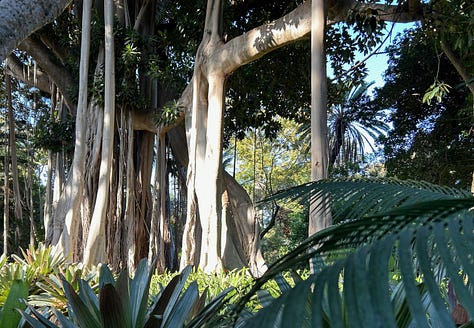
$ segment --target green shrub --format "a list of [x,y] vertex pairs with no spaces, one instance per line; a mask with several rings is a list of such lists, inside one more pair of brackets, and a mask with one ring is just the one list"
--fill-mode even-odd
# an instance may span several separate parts
[[140,263],[132,279],[127,270],[123,270],[116,279],[106,264],[100,267],[98,296],[85,279],[78,280],[78,291],[76,292],[71,284],[63,277],[62,282],[65,295],[67,299],[67,314],[65,315],[56,309],[52,309],[53,318],[47,313],[40,313],[32,305],[27,306],[32,314],[22,311],[23,318],[35,328],[52,328],[57,327],[53,321],[59,322],[62,327],[79,327],[96,328],[109,327],[123,328],[180,327],[186,324],[191,327],[198,327],[208,320],[214,318],[215,310],[221,306],[229,290],[225,290],[219,295],[206,305],[207,290],[200,294],[195,280],[185,286],[191,271],[191,267],[187,267],[179,274],[172,277],[164,288],[150,298],[150,285],[152,273],[148,266],[145,258]]

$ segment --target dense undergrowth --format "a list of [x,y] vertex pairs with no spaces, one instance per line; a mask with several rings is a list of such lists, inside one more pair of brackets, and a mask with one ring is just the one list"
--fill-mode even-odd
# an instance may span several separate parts
[[[122,327],[119,321],[135,320],[147,322],[144,327],[175,327],[185,324],[198,327],[209,321],[215,321],[213,325],[222,325],[233,320],[225,310],[234,307],[236,302],[251,289],[254,279],[246,269],[210,274],[189,267],[181,272],[166,272],[158,275],[150,270],[146,261],[142,260],[136,272],[131,274],[126,271],[119,273],[112,273],[106,265],[87,270],[80,264],[67,263],[62,256],[54,253],[51,248],[40,244],[36,249],[32,247],[22,252],[22,256],[12,255],[9,259],[2,257],[0,261],[0,327],[57,327],[107,327],[103,320],[110,320],[100,314],[116,312],[116,308],[128,307],[132,313],[135,306],[142,307],[142,313],[133,319],[127,318],[133,314],[120,314],[111,321],[118,320],[113,326]],[[268,281],[264,286],[259,296],[255,296],[247,302],[245,311],[252,314],[262,308],[262,301],[278,297],[281,293],[281,283],[288,287],[293,285],[296,272],[281,279]],[[129,293],[125,304],[111,305],[117,293]],[[163,316],[163,322],[157,325],[152,318]],[[308,276],[308,272],[299,272],[297,280],[302,276]],[[168,312],[168,323],[164,317],[166,308],[170,308]],[[90,316],[95,318],[89,322]]]

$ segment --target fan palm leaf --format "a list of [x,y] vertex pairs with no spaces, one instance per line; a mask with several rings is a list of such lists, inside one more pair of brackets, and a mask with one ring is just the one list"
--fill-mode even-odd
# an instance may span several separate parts
[[[300,327],[398,327],[409,325],[419,327],[455,327],[443,282],[449,281],[453,286],[458,302],[467,312],[470,318],[474,318],[474,296],[471,282],[474,275],[474,197],[469,192],[420,182],[379,179],[374,181],[362,180],[336,180],[311,183],[280,193],[272,198],[294,197],[314,201],[327,200],[334,216],[340,223],[317,233],[272,265],[264,276],[257,281],[252,291],[241,300],[240,307],[268,280],[283,271],[312,258],[324,263],[320,270],[285,293],[245,323],[250,327],[286,327],[289,322],[297,322]],[[400,275],[400,286],[396,289],[389,275],[394,270]],[[290,313],[296,304],[300,305],[299,318]],[[403,306],[400,306],[399,295],[403,295]]]

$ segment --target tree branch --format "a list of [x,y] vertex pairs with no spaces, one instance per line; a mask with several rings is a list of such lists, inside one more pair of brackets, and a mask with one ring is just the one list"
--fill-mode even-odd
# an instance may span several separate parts
[[[301,39],[307,37],[311,30],[311,1],[308,0],[286,15],[276,20],[253,29],[239,36],[234,38],[220,48],[213,56],[212,62],[217,63],[217,69],[221,69],[227,74],[231,73],[241,66],[253,61],[274,50]],[[373,10],[377,12],[377,16],[380,20],[395,22],[409,22],[421,20],[423,17],[422,12],[412,13],[402,7],[379,4],[367,3],[362,3],[352,0],[336,1],[337,6],[333,6],[329,11],[327,24],[330,25],[345,20],[350,12]]]
[[40,70],[37,70],[36,75],[36,81],[34,81],[34,77],[27,74],[29,68],[21,62],[16,55],[12,53],[7,57],[6,62],[6,66],[9,74],[17,79],[22,81],[31,86],[37,87],[40,90],[47,93],[51,93],[51,82],[47,74]]
[[[210,70],[223,71],[227,76],[240,67],[261,57],[274,50],[307,37],[311,30],[311,1],[308,0],[286,15],[274,21],[260,26],[232,39],[228,42],[222,45],[214,53],[209,61],[210,65],[214,65]],[[332,24],[343,21],[351,11],[361,11],[371,9],[376,10],[380,19],[393,22],[401,22],[416,21],[422,19],[422,15],[419,11],[416,15],[414,15],[402,10],[401,6],[390,6],[379,4],[366,4],[351,0],[337,1],[344,4],[336,7],[332,7],[329,15],[327,24]],[[187,108],[191,106],[192,92],[188,86],[179,101],[181,107]],[[151,125],[145,117],[137,117],[137,127],[152,130]],[[162,133],[170,129],[164,126]],[[183,119],[180,115],[179,122]],[[152,129],[156,132],[156,128]]]
[[19,47],[21,50],[25,51],[34,58],[40,67],[47,73],[49,77],[58,87],[64,97],[66,105],[74,112],[76,107],[71,98],[70,91],[73,90],[74,82],[72,77],[66,68],[61,63],[53,61],[50,50],[41,42],[31,37],[29,37],[21,43]]
[[67,49],[63,48],[59,43],[54,41],[55,40],[51,40],[50,36],[45,33],[36,33],[38,34],[41,41],[46,47],[50,49],[50,51],[54,53],[54,54],[61,62],[63,65],[66,61],[66,58],[70,57],[74,56],[73,55],[69,53]]
[[441,41],[441,48],[451,63],[455,68],[458,73],[462,78],[466,84],[466,85],[474,97],[474,83],[472,82],[472,78],[467,71],[463,65],[461,61],[454,53],[450,47],[443,41]]
[[7,55],[17,47],[19,43],[40,28],[50,22],[61,14],[70,2],[70,0],[60,0],[56,1],[46,0],[38,0],[34,1],[28,0],[0,0],[0,40],[2,40],[0,47],[0,63],[7,57]]
[[271,229],[274,225],[275,225],[278,214],[280,207],[279,205],[276,205],[275,210],[272,215],[271,219],[269,223],[265,228],[265,229],[260,232],[259,238],[262,239]]

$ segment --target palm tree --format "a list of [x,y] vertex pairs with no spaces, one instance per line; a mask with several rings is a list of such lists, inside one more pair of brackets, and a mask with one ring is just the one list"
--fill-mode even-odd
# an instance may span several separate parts
[[351,90],[347,92],[342,103],[332,106],[328,117],[329,133],[330,133],[329,140],[330,157],[329,162],[333,165],[340,165],[346,163],[355,163],[363,156],[368,146],[374,152],[373,142],[382,134],[388,131],[388,125],[377,116],[372,114],[367,105],[368,99],[367,92],[373,82],[370,83],[364,83],[355,87]]
[[[374,82],[361,84],[346,92],[342,102],[331,106],[328,113],[329,165],[333,167],[351,163],[356,163],[361,159],[368,148],[375,152],[373,144],[378,137],[388,131],[389,127],[381,118],[372,111],[368,105],[369,99],[367,92]],[[309,123],[304,123],[300,129],[300,137],[303,144],[309,144],[309,133],[310,135]]]
[[250,293],[241,299],[240,306],[244,305],[268,280],[276,277],[282,272],[311,259],[318,265],[319,271],[285,291],[256,314],[240,323],[247,327],[454,327],[458,324],[466,324],[467,317],[474,318],[474,292],[472,284],[474,268],[474,198],[471,192],[442,187],[422,182],[389,179],[365,180],[340,179],[313,182],[277,194],[271,200],[289,197],[315,201],[322,197],[329,198],[333,217],[338,224],[317,233],[272,265],[263,277],[257,280]]

